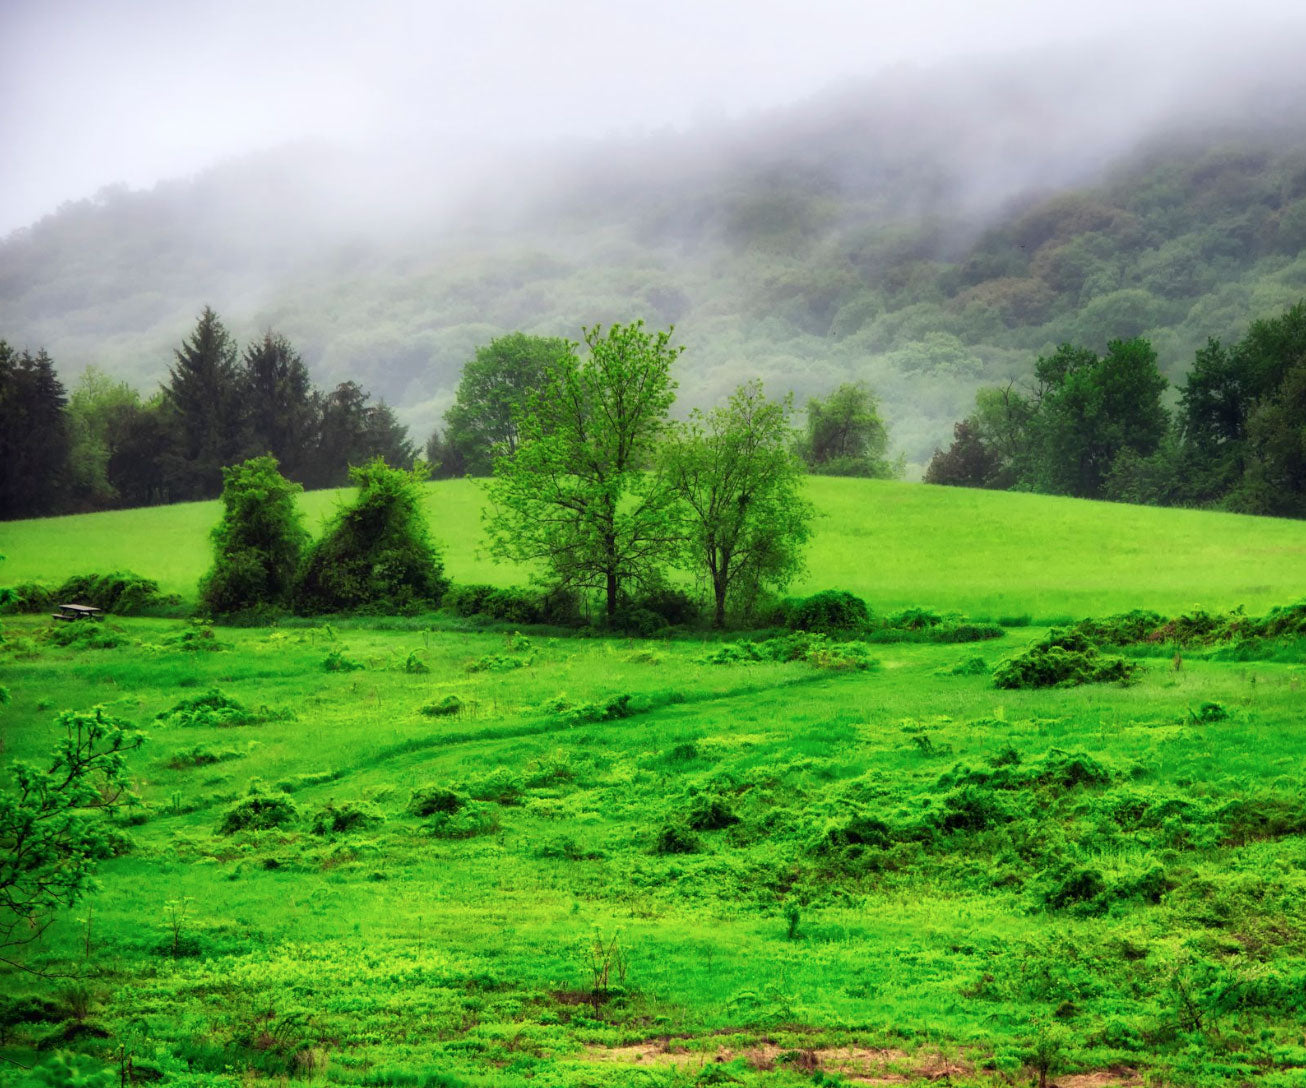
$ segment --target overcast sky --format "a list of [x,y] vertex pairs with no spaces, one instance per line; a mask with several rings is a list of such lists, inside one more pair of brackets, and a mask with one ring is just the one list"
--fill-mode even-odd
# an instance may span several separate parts
[[0,171],[0,233],[31,222],[69,199],[82,198],[115,181],[139,187],[197,171],[223,158],[297,140],[352,141],[396,136],[436,143],[490,143],[675,127],[793,102],[833,84],[906,62],[929,66],[955,57],[1039,48],[1064,51],[1089,41],[1151,44],[1162,58],[1175,33],[1213,37],[1283,25],[1291,35],[1304,26],[1303,0],[642,0],[370,0],[0,0],[0,126],[5,166]]

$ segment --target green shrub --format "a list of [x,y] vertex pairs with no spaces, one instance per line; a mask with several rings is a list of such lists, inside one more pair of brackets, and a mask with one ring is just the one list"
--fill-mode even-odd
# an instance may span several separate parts
[[349,672],[365,669],[363,664],[346,656],[343,648],[334,648],[329,650],[322,663],[323,670],[330,672]]
[[1095,645],[1083,635],[1073,631],[1054,631],[1022,652],[1000,663],[994,671],[994,686],[1005,689],[1068,687],[1089,683],[1128,683],[1137,677],[1139,666],[1118,657],[1107,657],[1100,654]]
[[580,620],[580,598],[576,592],[568,590],[534,590],[521,587],[497,587],[481,584],[453,586],[446,594],[443,603],[461,617],[468,618],[477,616],[500,621],[525,625],[532,624],[574,625]]
[[523,784],[520,776],[501,765],[484,774],[469,780],[464,787],[467,794],[477,800],[494,802],[504,805],[515,805],[520,803],[523,795]]
[[461,714],[467,704],[457,695],[449,694],[437,701],[422,706],[419,712],[428,717],[438,717],[455,716]]
[[700,796],[691,803],[687,815],[687,826],[694,831],[708,831],[721,830],[739,823],[740,819],[723,799],[714,797]]
[[57,601],[52,590],[42,583],[28,582],[6,587],[0,593],[0,614],[29,614],[49,611],[57,603],[75,603]]
[[201,580],[198,595],[201,608],[210,615],[228,615],[289,603],[304,546],[309,541],[294,499],[303,488],[281,476],[276,459],[268,454],[223,469],[222,518],[211,534],[214,550],[214,566]]
[[653,853],[660,855],[671,855],[696,853],[702,848],[698,838],[687,828],[677,824],[666,824],[658,832],[654,842]]
[[231,650],[231,645],[217,639],[211,624],[201,620],[192,620],[180,631],[174,635],[166,636],[163,641],[164,646],[189,652],[217,652]]
[[453,812],[437,812],[423,825],[426,832],[434,838],[447,839],[464,839],[496,833],[501,829],[501,821],[498,812],[488,805],[470,802]]
[[437,786],[424,786],[414,791],[406,809],[409,814],[424,817],[442,813],[446,814],[458,812],[466,803],[464,797],[452,790]]
[[329,801],[314,814],[310,826],[312,833],[319,835],[332,834],[339,834],[363,830],[379,825],[383,820],[381,813],[371,804],[364,802],[345,802],[338,805],[333,801]]
[[127,645],[130,641],[122,630],[105,622],[99,622],[92,620],[75,620],[75,621],[55,623],[49,630],[48,637],[51,642],[60,647],[75,649],[112,649]]
[[790,629],[831,635],[862,631],[870,623],[870,610],[863,600],[847,591],[827,590],[802,598],[787,600],[782,606],[783,625]]
[[358,490],[352,505],[336,513],[323,534],[307,551],[296,593],[296,607],[300,612],[319,613],[359,610],[398,612],[437,607],[448,585],[440,557],[430,537],[421,502],[425,465],[411,472],[390,468],[380,457],[349,472]]
[[252,725],[267,720],[265,707],[262,713],[253,711],[237,700],[214,688],[200,695],[179,701],[169,708],[157,714],[155,720],[169,726],[188,727],[224,727]]
[[177,605],[180,600],[174,596],[160,595],[157,582],[130,572],[112,572],[107,574],[91,574],[71,576],[54,591],[52,604],[73,603],[87,604],[118,615],[137,615]]
[[298,819],[298,811],[293,801],[284,795],[266,794],[252,787],[249,795],[239,801],[224,814],[218,826],[219,833],[226,835],[245,830],[272,830],[293,824]]

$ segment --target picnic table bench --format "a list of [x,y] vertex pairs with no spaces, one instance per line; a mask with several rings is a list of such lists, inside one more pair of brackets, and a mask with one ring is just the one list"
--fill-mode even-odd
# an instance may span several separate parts
[[58,611],[52,614],[52,620],[71,621],[86,619],[103,619],[104,611],[96,607],[72,603],[65,603],[58,606]]

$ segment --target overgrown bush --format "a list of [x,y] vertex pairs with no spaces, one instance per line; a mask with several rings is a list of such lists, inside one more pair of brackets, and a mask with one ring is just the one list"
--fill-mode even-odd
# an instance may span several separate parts
[[333,801],[329,801],[313,815],[310,827],[312,833],[319,835],[339,834],[363,830],[379,825],[383,820],[381,813],[372,805],[366,802],[344,802],[338,805]]
[[580,619],[580,597],[572,590],[536,590],[523,587],[497,587],[481,584],[453,586],[446,594],[443,603],[461,617],[468,618],[477,617],[515,624],[547,624],[563,626],[575,625]]
[[225,812],[218,826],[219,833],[227,835],[246,830],[272,830],[293,824],[298,818],[298,811],[293,801],[287,796],[275,794],[266,794],[256,787],[251,787],[250,793]]
[[178,701],[171,707],[157,714],[155,720],[167,726],[182,727],[225,727],[253,725],[270,719],[273,715],[265,706],[255,711],[215,687],[199,695]]
[[442,813],[454,813],[463,807],[466,802],[463,796],[448,788],[437,786],[423,786],[414,791],[406,809],[409,814],[424,817]]
[[1140,667],[1119,657],[1103,656],[1088,638],[1073,631],[1054,631],[1022,652],[1001,662],[993,672],[994,686],[1005,689],[1068,687],[1089,683],[1128,683],[1135,679]]
[[201,580],[198,593],[201,608],[211,615],[227,615],[289,604],[303,549],[309,539],[294,501],[301,486],[282,477],[274,456],[260,456],[223,469],[222,518],[211,534],[214,550],[214,566]]
[[402,612],[438,606],[448,586],[440,556],[432,542],[421,506],[425,467],[421,465],[412,472],[391,468],[380,457],[349,473],[358,490],[352,505],[337,512],[322,535],[307,551],[295,597],[297,609],[305,614],[347,611]]
[[826,590],[807,597],[787,600],[781,604],[781,618],[783,625],[793,630],[835,635],[859,632],[870,623],[871,613],[865,602],[850,592],[838,590]]
[[121,629],[108,623],[89,620],[77,620],[53,624],[48,632],[49,641],[60,647],[75,649],[112,649],[128,644],[129,640]]
[[133,573],[116,571],[106,574],[89,574],[70,577],[53,592],[54,604],[69,603],[87,604],[118,615],[139,615],[178,604],[178,597],[160,595],[157,582]]

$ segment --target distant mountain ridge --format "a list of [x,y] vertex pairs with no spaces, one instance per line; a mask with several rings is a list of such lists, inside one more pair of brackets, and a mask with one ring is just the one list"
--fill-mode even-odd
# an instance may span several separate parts
[[688,133],[668,133],[496,159],[479,150],[434,161],[419,149],[295,147],[225,163],[193,179],[164,183],[147,192],[106,189],[0,241],[0,337],[20,347],[47,347],[67,380],[91,363],[148,388],[160,379],[203,305],[213,305],[243,341],[273,327],[298,345],[319,383],[355,379],[391,403],[422,440],[450,401],[461,365],[479,343],[512,329],[578,338],[581,325],[639,318],[675,326],[688,349],[679,377],[684,404],[710,403],[753,374],[802,398],[848,379],[865,380],[881,396],[895,446],[918,465],[945,439],[980,385],[1028,375],[1037,354],[1065,338],[1100,348],[1109,337],[1150,336],[1171,378],[1181,376],[1208,335],[1237,338],[1253,318],[1278,311],[1306,293],[1306,82],[1294,67],[1268,62],[1238,83],[1233,62],[1199,75],[1156,71],[1129,82],[1130,57],[1110,54],[1068,70],[1056,60],[978,64],[957,72],[900,71],[822,95],[792,108]]

